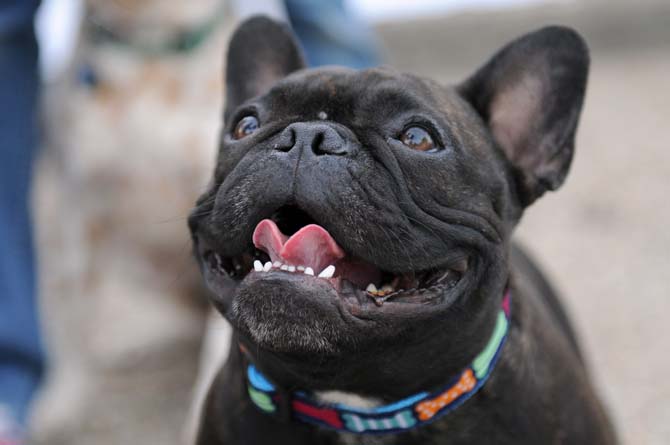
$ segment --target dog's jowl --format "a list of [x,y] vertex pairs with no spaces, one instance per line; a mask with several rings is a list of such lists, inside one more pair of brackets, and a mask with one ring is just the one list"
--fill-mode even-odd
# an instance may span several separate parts
[[198,260],[216,307],[235,329],[230,357],[210,389],[198,436],[198,444],[613,444],[617,440],[591,383],[568,320],[551,288],[526,256],[511,244],[512,231],[528,205],[563,183],[573,155],[575,134],[586,86],[589,58],[584,41],[573,30],[550,26],[510,42],[463,83],[451,87],[387,68],[358,71],[335,67],[308,69],[288,28],[258,16],[243,23],[231,40],[227,63],[227,104],[217,163],[210,189],[201,197],[189,221]]

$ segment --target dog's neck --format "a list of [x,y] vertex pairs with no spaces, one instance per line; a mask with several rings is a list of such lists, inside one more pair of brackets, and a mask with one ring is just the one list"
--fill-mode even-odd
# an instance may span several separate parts
[[487,380],[497,361],[506,339],[510,321],[510,292],[506,292],[489,340],[483,350],[479,352],[471,363],[457,375],[451,377],[444,386],[415,394],[389,404],[383,404],[380,400],[338,391],[323,391],[312,393],[301,391],[288,393],[270,382],[253,364],[249,363],[247,369],[248,393],[252,401],[262,412],[284,419],[296,419],[305,423],[321,426],[336,431],[360,434],[387,432],[402,432],[430,423],[454,410],[479,390]]

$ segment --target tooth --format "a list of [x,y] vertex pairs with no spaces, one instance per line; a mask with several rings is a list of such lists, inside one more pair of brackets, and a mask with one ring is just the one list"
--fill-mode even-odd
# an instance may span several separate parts
[[272,263],[268,261],[269,262],[266,262],[263,268],[263,271],[268,272],[272,267]]
[[299,265],[301,266],[297,266],[297,270],[301,272],[304,272],[306,268],[304,267],[306,266]]
[[372,283],[371,283],[367,286],[366,290],[367,292],[372,293],[376,293],[377,291],[377,290],[376,286]]
[[281,270],[288,271],[289,267],[288,265],[282,264],[280,267]]
[[278,261],[276,261],[273,263],[273,267],[278,268],[282,265],[282,263]]
[[468,270],[468,258],[463,258],[465,259],[462,259],[457,263],[451,267],[454,270],[458,272],[463,273]]
[[314,276],[314,270],[310,267],[306,267],[304,271],[305,274],[309,275]]
[[387,284],[383,286],[382,285],[381,291],[387,293],[393,292],[394,288],[391,285]]
[[294,272],[296,271],[296,267],[291,265],[291,266],[288,267],[288,271],[290,272]]
[[258,260],[255,260],[253,264],[254,266],[254,270],[257,272],[263,271],[263,267],[262,263]]
[[335,270],[335,266],[334,265],[330,265],[323,270],[322,270],[318,276],[320,278],[331,278],[334,274]]

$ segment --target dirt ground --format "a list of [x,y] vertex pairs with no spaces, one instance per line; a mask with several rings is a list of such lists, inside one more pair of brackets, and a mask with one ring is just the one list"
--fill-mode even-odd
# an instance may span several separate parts
[[[614,3],[609,7],[594,2],[590,7],[570,6],[489,14],[470,14],[383,27],[380,31],[394,65],[453,81],[463,78],[503,42],[527,30],[535,29],[546,23],[561,23],[574,26],[584,35],[592,48],[592,65],[585,107],[578,135],[573,167],[563,188],[542,198],[528,210],[517,232],[519,241],[532,252],[563,296],[578,329],[596,384],[603,394],[624,444],[670,444],[670,359],[670,325],[665,318],[670,311],[670,140],[670,17],[670,6],[651,3],[637,9]],[[443,57],[434,49],[439,48],[443,41]]]

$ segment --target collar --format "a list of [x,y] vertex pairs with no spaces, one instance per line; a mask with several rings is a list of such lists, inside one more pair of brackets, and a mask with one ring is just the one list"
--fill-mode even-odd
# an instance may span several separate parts
[[247,366],[247,385],[248,393],[252,401],[262,412],[280,417],[289,417],[305,423],[322,426],[336,431],[360,434],[396,433],[416,428],[430,423],[454,410],[475,394],[485,384],[499,357],[507,336],[510,318],[510,295],[508,290],[502,299],[502,306],[497,316],[494,329],[486,346],[462,372],[454,377],[444,386],[432,392],[422,392],[393,403],[370,409],[357,408],[338,404],[326,404],[318,402],[306,392],[298,391],[289,394],[278,389],[252,363]]

